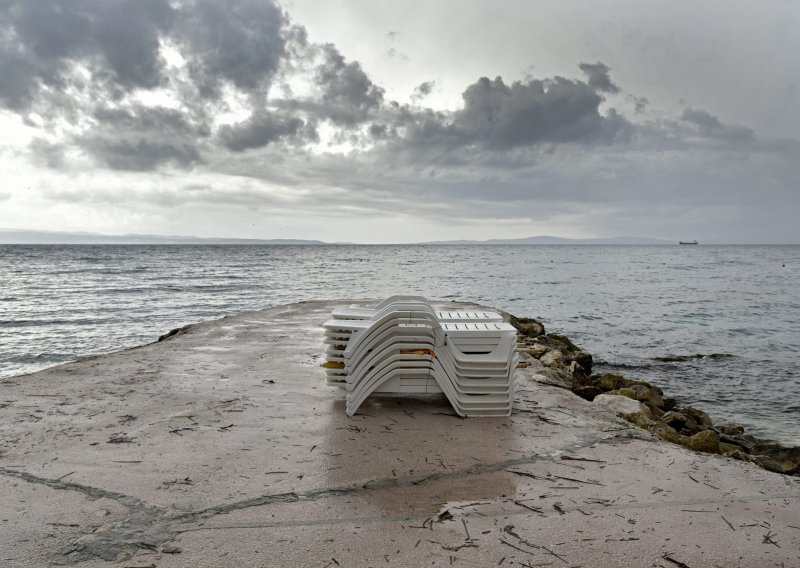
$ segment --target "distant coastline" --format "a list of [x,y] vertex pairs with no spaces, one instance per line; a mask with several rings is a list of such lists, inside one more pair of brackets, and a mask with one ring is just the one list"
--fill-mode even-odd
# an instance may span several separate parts
[[[421,242],[381,243],[328,242],[319,240],[303,239],[270,239],[202,237],[178,235],[126,234],[118,235],[109,235],[97,233],[10,229],[0,229],[0,245],[281,245],[310,246],[340,246],[344,245],[361,246],[377,245],[396,246],[485,246],[512,245],[520,246],[541,245],[618,245],[641,246],[673,246],[689,244],[698,244],[697,241],[680,241],[633,236],[626,236],[599,238],[566,238],[551,236],[539,236],[511,239],[425,241]],[[751,245],[792,245],[793,243],[712,243],[705,244],[742,246]]]

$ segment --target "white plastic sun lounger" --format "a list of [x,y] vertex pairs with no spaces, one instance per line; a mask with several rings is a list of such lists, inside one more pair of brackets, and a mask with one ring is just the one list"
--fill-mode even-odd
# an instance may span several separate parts
[[325,323],[326,382],[346,389],[346,410],[351,416],[371,394],[379,392],[398,393],[443,393],[460,416],[502,416],[510,414],[516,385],[516,331],[510,324],[504,323],[496,312],[483,312],[481,319],[460,311],[434,310],[426,300],[417,296],[391,297],[371,309],[352,307],[334,312],[334,317]]
[[[468,410],[479,409],[490,403],[494,410],[501,404],[510,405],[513,389],[513,367],[507,366],[498,373],[492,373],[493,377],[465,379],[453,367],[448,348],[443,345],[437,347],[438,351],[434,351],[431,337],[426,338],[421,342],[402,342],[409,337],[394,341],[390,340],[376,349],[370,352],[370,356],[360,362],[346,378],[346,386],[348,393],[349,408],[354,411],[368,395],[380,389],[384,391],[383,383],[401,375],[408,369],[415,369],[414,376],[421,375],[417,370],[428,368],[430,376],[436,379],[440,387],[453,398],[454,405]],[[427,387],[423,392],[430,392]]]
[[[426,298],[419,296],[396,295],[388,298],[371,308],[353,305],[334,309],[331,315],[331,319],[345,319],[352,320],[373,319],[376,313],[382,309],[394,305],[406,303],[428,303]],[[443,322],[481,322],[504,321],[499,313],[489,310],[478,310],[459,309],[455,310],[434,310],[437,318]]]
[[346,410],[347,414],[352,416],[366,399],[370,395],[378,390],[383,383],[397,376],[414,376],[434,379],[450,402],[456,413],[462,416],[506,416],[510,414],[515,389],[513,382],[507,391],[503,393],[496,393],[471,395],[457,392],[438,364],[433,360],[431,368],[426,368],[425,361],[419,361],[416,365],[410,362],[392,362],[381,368],[380,372],[376,373],[369,384],[355,392],[348,392]]

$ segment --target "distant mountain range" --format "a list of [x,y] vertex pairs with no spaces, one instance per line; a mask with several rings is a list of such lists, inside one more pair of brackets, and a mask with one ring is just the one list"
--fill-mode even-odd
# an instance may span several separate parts
[[[127,244],[218,245],[308,245],[353,244],[351,243],[329,243],[317,240],[284,239],[207,238],[190,236],[151,235],[132,234],[118,235],[107,235],[85,232],[65,232],[30,230],[0,229],[0,244]],[[571,239],[549,236],[538,236],[516,239],[465,240],[439,241],[406,244],[441,245],[598,245],[660,245],[677,244],[673,241],[638,237],[622,237],[583,239]]]
[[188,244],[207,245],[260,245],[264,244],[281,245],[318,245],[329,244],[316,240],[274,239],[209,238],[186,236],[144,235],[139,234],[111,235],[83,232],[64,232],[0,229],[0,244],[163,244],[184,245]]
[[575,239],[564,238],[549,236],[538,236],[532,237],[513,239],[467,240],[443,241],[436,241],[420,244],[453,245],[573,245],[577,244],[582,245],[661,245],[676,244],[676,242],[667,240],[638,237],[621,237],[599,238]]

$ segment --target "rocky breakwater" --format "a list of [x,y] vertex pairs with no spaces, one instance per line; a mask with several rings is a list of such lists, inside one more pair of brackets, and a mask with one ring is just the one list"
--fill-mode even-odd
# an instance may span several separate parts
[[540,381],[570,390],[580,397],[606,408],[628,421],[662,439],[697,451],[718,454],[754,463],[765,469],[783,474],[800,476],[800,447],[785,447],[773,441],[758,439],[746,433],[741,424],[715,425],[705,411],[692,406],[684,405],[674,398],[665,395],[659,387],[646,381],[628,379],[621,375],[592,373],[592,356],[579,348],[566,336],[547,333],[542,323],[533,319],[510,316],[510,322],[518,329],[518,348],[521,354],[521,366],[532,367]]

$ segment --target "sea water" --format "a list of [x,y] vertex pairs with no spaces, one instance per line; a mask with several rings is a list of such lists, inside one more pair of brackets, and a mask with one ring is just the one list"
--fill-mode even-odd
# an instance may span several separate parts
[[800,383],[797,367],[800,357],[800,299],[797,282],[800,271],[800,246],[264,246],[0,245],[0,378],[21,375],[85,356],[101,354],[150,342],[173,327],[300,300],[350,298],[383,298],[396,293],[420,294],[434,299],[472,301],[543,321],[548,331],[564,334],[595,357],[597,372],[616,372],[655,383],[682,402],[703,407],[718,422],[742,422],[751,433],[800,446]]

